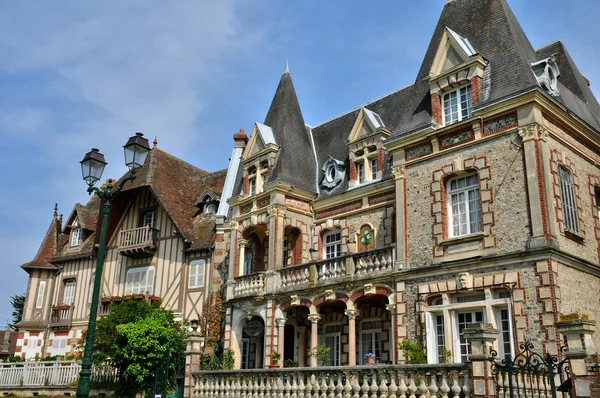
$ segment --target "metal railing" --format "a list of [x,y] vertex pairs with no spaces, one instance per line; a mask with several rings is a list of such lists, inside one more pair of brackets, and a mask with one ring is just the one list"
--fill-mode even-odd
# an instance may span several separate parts
[[[67,386],[78,381],[81,368],[81,361],[42,361],[38,362],[30,361],[25,362],[5,363],[0,363],[0,387],[33,386]],[[108,364],[100,367],[92,366],[92,382],[115,382],[118,377],[117,369]]]
[[435,365],[383,365],[340,367],[265,369],[221,371],[204,371],[194,372],[195,385],[193,397],[202,398],[209,397],[214,398],[227,396],[238,397],[253,397],[257,396],[266,398],[285,397],[359,397],[380,398],[411,397],[471,397],[470,367],[465,364],[437,364]]

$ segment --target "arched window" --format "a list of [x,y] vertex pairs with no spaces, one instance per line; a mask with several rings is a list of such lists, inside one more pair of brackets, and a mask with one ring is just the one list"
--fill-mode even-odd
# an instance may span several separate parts
[[558,174],[560,185],[560,191],[565,231],[566,230],[578,233],[579,230],[578,225],[578,216],[572,174],[564,165],[558,165]]

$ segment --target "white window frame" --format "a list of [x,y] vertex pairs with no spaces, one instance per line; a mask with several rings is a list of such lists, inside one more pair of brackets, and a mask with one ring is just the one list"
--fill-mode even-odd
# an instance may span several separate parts
[[71,238],[70,245],[73,247],[81,245],[82,238],[83,234],[83,229],[81,228],[73,228],[71,232]]
[[67,351],[68,336],[54,336],[53,339],[52,345],[50,351],[55,355],[65,355]]
[[[343,329],[343,325],[339,324],[328,324],[324,326],[324,332],[322,336],[322,343],[330,348],[328,363],[324,366],[341,366],[341,354],[342,350],[341,339],[341,332]],[[331,332],[326,332],[328,327],[337,327],[340,326],[341,331]],[[334,343],[332,347],[327,344],[327,338],[334,338]]]
[[357,182],[358,184],[362,184],[366,182],[365,167],[364,160],[359,160],[361,161],[356,162],[357,178]]
[[95,273],[92,275],[90,279],[89,288],[88,301],[91,302],[92,300],[94,286],[95,280]]
[[[467,325],[487,321],[486,311],[486,307],[479,307],[469,310],[456,310],[452,311],[452,321],[454,348],[454,360],[458,363],[465,363],[468,359],[469,344],[460,329],[460,325],[458,319],[460,315],[471,315],[471,322],[461,322]],[[467,353],[463,355],[461,349],[463,347],[467,347]],[[481,319],[479,322],[476,318],[478,313],[481,313]],[[462,337],[465,341],[460,341]]]
[[[331,230],[333,231],[328,231],[323,234],[322,243],[323,241],[323,258],[328,259],[337,257],[341,256],[341,230]],[[335,235],[339,235],[336,240]],[[330,238],[335,239],[335,240],[330,240]]]
[[76,288],[77,282],[76,284],[76,279],[66,279],[64,282],[63,300],[62,304],[69,305],[69,306],[73,305],[75,298]]
[[286,235],[284,235],[283,246],[283,267],[284,267],[288,266],[290,251],[290,236]]
[[203,259],[198,259],[190,262],[189,269],[188,288],[200,288],[204,287],[205,283],[205,279],[206,261]]
[[369,159],[369,165],[370,169],[371,181],[373,181],[377,180],[378,176],[378,160],[376,157],[374,158]]
[[251,177],[253,178],[249,178],[249,194],[250,196],[254,196],[256,193],[256,177]]
[[564,165],[560,164],[557,171],[559,180],[562,206],[564,229],[572,232],[579,233],[579,228],[578,211],[572,172]]
[[[365,355],[370,352],[375,354],[375,361],[377,362],[381,361],[381,357],[383,353],[383,341],[382,337],[383,329],[383,321],[379,318],[371,318],[360,321],[360,333],[359,337],[360,357],[361,355],[360,364],[364,365],[368,363],[368,359],[365,358]],[[363,329],[363,324],[364,324],[370,322],[380,322],[380,327],[378,328]],[[363,343],[365,338],[368,338],[371,348],[365,352]],[[379,353],[375,348],[373,343],[377,340],[379,347]]]
[[262,169],[259,174],[260,176],[260,182],[259,186],[258,193],[260,193],[264,192],[264,187],[267,177],[267,169]]
[[[428,364],[435,364],[440,363],[442,353],[437,334],[437,317],[441,315],[444,325],[444,343],[443,347],[450,350],[452,354],[452,361],[459,364],[463,358],[460,351],[461,346],[458,319],[458,313],[468,313],[483,312],[483,322],[490,322],[496,325],[498,331],[498,338],[494,345],[494,347],[502,359],[506,353],[506,346],[510,346],[510,355],[514,358],[515,353],[512,316],[512,306],[509,298],[503,298],[490,289],[486,289],[484,298],[480,300],[470,301],[467,295],[452,295],[453,302],[436,300],[429,305],[425,310],[427,353]],[[504,329],[506,323],[502,324],[501,314],[503,310],[507,310],[508,330]],[[459,296],[468,300],[457,300]],[[473,300],[480,295],[472,295]],[[508,342],[504,339],[508,337]]]
[[143,294],[147,292],[152,295],[153,294],[154,284],[155,266],[144,266],[142,267],[137,267],[128,269],[126,274],[125,293],[126,295],[131,294]]
[[[448,232],[450,237],[457,237],[469,235],[482,232],[481,201],[480,194],[479,177],[476,172],[449,179],[446,183],[446,191],[448,222]],[[465,186],[460,188],[452,188],[452,183],[456,182],[461,180],[465,180]],[[467,186],[466,183],[470,177],[475,177],[476,183]],[[455,210],[455,206],[459,207],[464,205],[464,213],[459,210]],[[476,193],[476,199],[471,199],[470,196],[472,192]],[[458,217],[464,214],[464,223],[460,218]],[[477,220],[472,220],[473,215],[477,216]],[[462,194],[462,201],[460,198]]]
[[142,216],[142,227],[149,226],[150,228],[154,228],[156,224],[156,220],[157,214],[156,210],[150,210],[145,212],[144,212]]
[[29,337],[28,340],[27,348],[31,350],[37,349],[38,339],[38,337]]
[[[445,92],[442,97],[441,103],[442,111],[442,119],[445,126],[467,119],[472,115],[472,94],[471,85],[469,84],[451,91]],[[456,112],[452,112],[452,97],[454,93],[456,100]],[[464,102],[461,98],[464,90],[465,100]],[[464,110],[466,110],[466,115],[462,115]],[[456,113],[456,118],[452,117]]]
[[42,308],[45,296],[46,285],[46,281],[40,281],[39,284],[38,289],[35,306],[37,308]]

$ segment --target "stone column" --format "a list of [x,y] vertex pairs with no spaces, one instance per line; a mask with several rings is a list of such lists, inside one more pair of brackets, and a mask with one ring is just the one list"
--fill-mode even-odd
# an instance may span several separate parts
[[184,396],[191,397],[194,395],[194,389],[195,383],[193,373],[200,370],[202,349],[204,345],[204,337],[201,337],[200,332],[189,332],[185,339],[186,349],[185,353],[186,357],[185,367],[184,390]]
[[298,366],[301,367],[305,367],[306,365],[306,327],[304,326],[299,326],[298,328],[297,326],[298,334]]
[[600,371],[598,365],[598,357],[596,348],[592,338],[596,328],[596,322],[587,319],[587,316],[582,316],[575,314],[561,317],[560,321],[555,323],[557,331],[565,337],[567,342],[567,350],[563,353],[568,360],[572,375],[572,387],[574,391],[574,397],[587,397],[598,396],[593,393],[596,388],[600,388]]
[[484,398],[496,397],[496,391],[493,377],[491,373],[491,363],[489,360],[491,348],[493,343],[498,337],[498,330],[494,328],[491,324],[483,323],[476,323],[469,326],[463,330],[465,338],[469,341],[471,348],[471,354],[467,357],[471,363],[472,398]]
[[353,309],[345,310],[345,314],[348,318],[348,342],[349,346],[348,365],[351,366],[357,366],[356,353],[356,318],[358,314],[358,310]]
[[285,330],[286,318],[279,318],[275,321],[277,321],[278,329],[278,340],[277,350],[280,354],[281,355],[280,359],[282,366],[280,367],[283,367],[284,340]]
[[392,326],[390,330],[390,342],[389,340],[390,348],[390,353],[391,357],[390,359],[391,363],[396,364],[397,362],[397,350],[395,346],[399,340],[397,334],[397,321],[396,304],[386,304],[386,310],[389,311],[391,324]]
[[[395,191],[396,211],[395,215],[396,221],[396,263],[395,270],[406,268],[405,226],[404,211],[406,205],[405,200],[405,196],[406,182],[405,178],[406,170],[404,164],[392,166],[392,172],[394,176],[395,184]],[[403,158],[404,156],[404,151],[400,151]]]
[[[313,352],[318,344],[318,323],[321,319],[321,315],[317,314],[312,314],[307,317],[311,322],[311,344],[310,351]],[[310,358],[310,367],[317,367],[318,363],[316,357],[312,356]]]

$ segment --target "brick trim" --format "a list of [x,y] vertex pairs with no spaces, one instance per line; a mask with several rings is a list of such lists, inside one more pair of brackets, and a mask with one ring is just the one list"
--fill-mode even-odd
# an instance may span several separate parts
[[431,94],[432,119],[433,119],[435,123],[439,126],[443,125],[441,97],[439,94]]
[[600,259],[600,218],[598,214],[599,212],[600,203],[597,202],[596,197],[596,189],[600,189],[600,177],[592,174],[588,174],[588,181],[589,192],[591,199],[590,201],[591,205],[591,211],[593,216],[594,224],[594,236],[596,240],[597,244],[598,259]]
[[574,195],[576,199],[578,225],[578,229],[577,233],[582,237],[585,237],[585,233],[582,215],[583,215],[580,192],[580,185],[574,162],[567,156],[562,156],[564,155],[555,149],[551,150],[550,163],[551,172],[553,177],[553,192],[555,208],[555,213],[559,228],[560,233],[565,236],[565,231],[563,215],[563,205],[560,190],[560,180],[558,174],[558,167],[561,165],[567,168],[571,174],[574,190]]
[[484,236],[483,243],[483,248],[491,248],[497,245],[496,236],[493,232],[493,227],[495,224],[495,215],[492,209],[493,197],[493,192],[489,185],[491,174],[490,168],[487,163],[487,158],[483,156],[464,159],[457,159],[452,163],[446,165],[437,170],[433,171],[430,189],[432,197],[431,214],[433,218],[432,235],[434,242],[433,253],[434,257],[443,257],[446,253],[446,249],[440,245],[440,241],[449,237],[448,229],[449,225],[447,210],[447,202],[446,183],[449,179],[462,173],[476,172],[479,178],[479,190],[481,209],[481,216],[482,228]]
[[478,76],[473,76],[471,80],[471,85],[472,107],[476,107],[478,105],[480,96],[482,79]]

